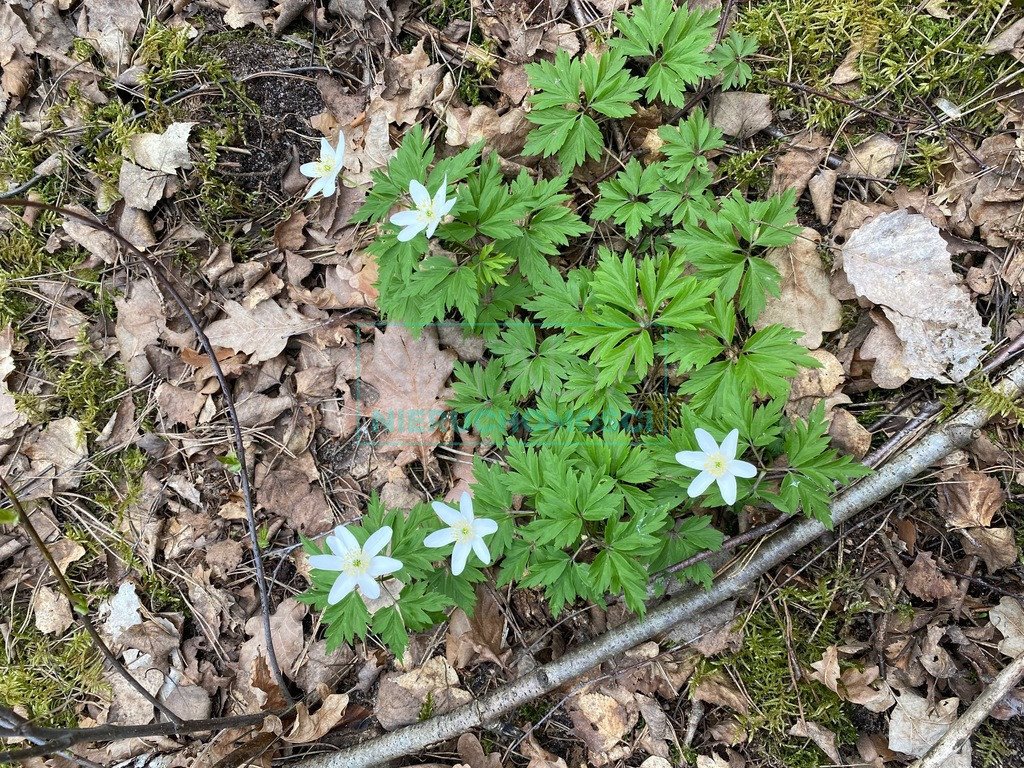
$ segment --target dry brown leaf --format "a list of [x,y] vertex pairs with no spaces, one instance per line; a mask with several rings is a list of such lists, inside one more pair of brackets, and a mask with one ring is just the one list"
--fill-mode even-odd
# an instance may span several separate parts
[[1015,530],[1009,527],[987,528],[978,527],[959,530],[966,554],[980,557],[985,563],[990,574],[1015,564],[1018,558],[1018,550],[1015,539]]
[[486,754],[478,737],[470,733],[464,733],[458,740],[457,747],[462,763],[471,768],[502,768],[501,754],[495,753]]
[[892,323],[878,310],[873,310],[868,314],[874,325],[868,333],[858,352],[860,359],[872,361],[871,378],[877,386],[888,389],[898,388],[911,379],[911,371],[905,362],[906,348],[897,335]]
[[720,673],[715,673],[703,678],[693,690],[693,697],[698,700],[727,707],[741,714],[745,714],[749,711],[750,703],[747,697],[733,686],[731,682]]
[[512,652],[504,644],[506,626],[506,622],[503,614],[491,591],[479,584],[476,591],[477,603],[472,619],[460,609],[456,609],[450,617],[446,643],[446,657],[449,663],[457,669],[463,669],[472,664],[487,661],[504,666]]
[[376,444],[389,451],[405,454],[411,459],[433,449],[439,441],[437,423],[447,409],[447,403],[441,396],[446,382],[454,367],[455,354],[439,348],[436,333],[432,327],[424,328],[416,339],[406,327],[391,323],[384,332],[376,331],[372,361],[363,369],[362,380],[376,389],[379,398],[368,414],[388,428],[388,434]]
[[87,30],[84,37],[92,41],[105,62],[115,71],[120,71],[131,58],[132,50],[131,42],[138,31],[144,17],[139,0],[86,0],[85,5],[87,16]]
[[33,600],[33,606],[35,625],[40,632],[47,634],[61,635],[70,627],[74,620],[70,603],[64,595],[44,586],[37,591]]
[[122,164],[119,178],[118,189],[127,204],[131,207],[145,211],[151,211],[163,197],[167,184],[168,175],[159,170],[151,170],[126,160]]
[[148,279],[139,279],[131,285],[126,298],[118,298],[114,301],[118,311],[115,329],[115,334],[120,346],[121,356],[129,381],[134,384],[140,384],[148,377],[152,369],[145,350],[157,343],[160,337],[167,329],[167,324],[161,295]]
[[907,571],[904,585],[907,591],[921,599],[932,602],[956,594],[956,587],[953,580],[943,575],[937,566],[931,554],[922,550]]
[[263,17],[263,13],[267,7],[267,0],[227,0],[221,3],[226,6],[224,17],[225,23],[233,29],[240,29],[250,24],[262,29],[266,27]]
[[305,317],[293,307],[283,307],[275,302],[267,300],[250,310],[235,301],[227,301],[224,306],[228,317],[214,322],[207,327],[206,333],[211,343],[217,346],[248,354],[250,365],[272,359],[281,353],[292,336],[306,332],[319,324]]
[[133,160],[143,168],[168,174],[174,174],[179,169],[187,169],[192,167],[188,150],[188,136],[195,123],[187,122],[176,122],[167,127],[162,134],[144,133],[133,135],[130,139],[129,148]]
[[833,75],[830,82],[834,85],[844,85],[860,79],[860,70],[858,66],[858,60],[862,52],[862,46],[858,43],[854,43]]
[[[1011,52],[1024,49],[1024,18],[1018,19],[989,41],[985,48],[985,52],[990,55]],[[1019,59],[1019,54],[1013,54]]]
[[831,420],[829,426],[829,435],[834,445],[840,452],[848,454],[860,459],[867,455],[871,448],[872,436],[871,432],[859,422],[853,414],[843,408],[832,408],[831,413]]
[[838,177],[837,171],[827,168],[822,170],[812,177],[808,183],[808,189],[817,218],[823,224],[828,224],[831,219],[835,188]]
[[[889,749],[916,757],[922,757],[945,733],[956,719],[959,701],[955,696],[938,702],[933,707],[926,699],[908,691],[902,691],[897,699],[896,707],[891,715],[889,737]],[[971,764],[971,747],[969,743],[960,752],[946,763],[946,768],[969,768]]]
[[0,9],[0,65],[6,66],[19,52],[23,54],[32,54],[36,48],[36,41],[23,20],[14,10],[12,4],[4,4]]
[[786,152],[779,157],[775,165],[769,190],[770,194],[777,194],[792,188],[799,198],[818,169],[820,164],[827,154],[830,141],[814,131],[804,131],[792,139]]
[[789,735],[807,738],[814,742],[829,758],[836,765],[842,764],[842,759],[838,751],[835,733],[817,723],[801,719],[796,722],[789,731]]
[[895,168],[899,158],[900,148],[899,144],[888,135],[879,133],[868,138],[850,150],[849,158],[838,170],[839,175],[867,176],[879,178],[886,178]]
[[943,481],[938,487],[937,510],[949,528],[987,527],[991,522],[996,512],[1005,501],[1005,494],[997,477],[965,467],[960,467],[943,473]]
[[881,674],[878,665],[873,665],[861,670],[854,668],[850,668],[844,671],[840,677],[838,693],[843,700],[862,706],[873,712],[884,712],[893,706],[895,699],[888,684],[880,678]]
[[963,380],[977,365],[991,337],[991,330],[985,326],[962,281],[953,273],[949,252],[939,232],[924,216],[897,211],[878,216],[852,233],[841,251],[845,273],[859,295],[880,306],[904,346],[902,361],[913,377],[947,382]]
[[841,303],[831,294],[829,277],[818,250],[819,234],[813,229],[805,228],[788,247],[772,249],[766,258],[781,274],[780,297],[769,296],[765,308],[754,324],[758,330],[774,323],[782,323],[804,334],[797,342],[810,350],[821,346],[823,333],[838,329],[841,324]]
[[80,474],[74,469],[88,457],[88,446],[85,433],[80,422],[71,416],[49,421],[42,431],[33,435],[26,442],[23,448],[24,453],[32,460],[32,471],[38,476],[46,476],[53,473],[56,489],[69,489],[78,487],[81,480]]
[[960,670],[948,652],[940,645],[940,641],[945,635],[947,628],[933,624],[928,626],[926,636],[920,647],[920,662],[926,671],[936,679],[946,679],[958,674]]
[[305,744],[314,742],[319,740],[338,724],[344,716],[349,703],[349,696],[343,693],[339,694],[335,693],[327,696],[317,711],[311,715],[304,703],[296,704],[296,720],[290,732],[282,737],[286,742],[296,744]]
[[529,758],[529,763],[527,768],[567,768],[567,765],[563,759],[556,756],[539,745],[536,740],[532,728],[527,731],[527,739],[520,744],[520,749],[525,757]]
[[639,719],[639,711],[633,695],[616,685],[598,691],[583,693],[571,699],[568,709],[576,733],[587,746],[589,763],[600,766],[628,757],[632,752],[631,746],[622,742],[624,737],[633,730]]
[[459,687],[459,676],[443,657],[432,657],[421,667],[403,675],[385,677],[381,683],[373,712],[383,728],[392,730],[418,721],[425,702],[430,698],[433,713],[440,714],[447,712],[472,700],[472,695]]
[[1020,602],[1011,597],[1003,596],[997,606],[989,611],[989,617],[992,623],[1004,637],[998,644],[998,650],[1005,655],[1016,658],[1024,654],[1024,610]]
[[709,113],[709,120],[726,135],[744,139],[754,135],[771,124],[773,117],[770,105],[770,97],[766,95],[739,91],[716,91],[713,96]]

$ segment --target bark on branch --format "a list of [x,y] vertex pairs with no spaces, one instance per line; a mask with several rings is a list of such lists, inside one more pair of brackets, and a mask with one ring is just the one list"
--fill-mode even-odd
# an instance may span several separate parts
[[[700,634],[696,620],[701,613],[743,592],[753,581],[820,537],[827,529],[814,520],[798,520],[753,546],[753,551],[719,575],[710,590],[694,588],[650,611],[645,617],[622,626],[519,679],[453,711],[395,731],[334,754],[319,755],[294,763],[299,768],[377,768],[389,761],[418,752],[435,743],[445,741],[500,718],[519,707],[578,678],[589,669],[682,624],[683,633]],[[968,443],[975,431],[985,425],[991,416],[983,409],[974,405],[933,430],[878,471],[840,493],[832,504],[833,525],[843,523],[923,472],[928,466]],[[1024,364],[1017,363],[996,387],[1008,396],[1018,397],[1024,387]]]

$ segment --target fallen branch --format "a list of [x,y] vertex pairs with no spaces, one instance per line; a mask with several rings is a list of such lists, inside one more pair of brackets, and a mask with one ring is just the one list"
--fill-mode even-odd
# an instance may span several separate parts
[[932,747],[925,756],[913,764],[910,768],[942,768],[948,764],[948,760],[961,751],[975,731],[987,718],[995,707],[1024,676],[1024,654],[1007,665],[975,700],[964,713]]
[[[334,754],[314,756],[294,764],[302,768],[377,768],[391,760],[416,753],[433,744],[447,740],[497,719],[525,704],[568,683],[607,660],[682,624],[682,634],[700,635],[697,618],[703,612],[745,591],[753,581],[826,533],[826,528],[815,520],[799,520],[753,546],[752,551],[721,573],[709,590],[690,588],[674,599],[650,611],[646,616],[620,627],[517,680],[451,712],[414,724]],[[982,408],[974,405],[938,427],[878,471],[842,492],[832,503],[832,524],[843,523],[923,472],[928,466],[967,444],[991,416]],[[1024,387],[1024,364],[1018,363],[996,387],[1008,396],[1018,397]]]

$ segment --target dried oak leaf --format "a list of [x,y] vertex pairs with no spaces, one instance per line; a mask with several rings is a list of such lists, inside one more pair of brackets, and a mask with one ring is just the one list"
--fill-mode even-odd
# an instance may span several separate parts
[[809,349],[821,347],[823,333],[839,329],[841,322],[841,304],[831,293],[829,276],[818,251],[819,234],[813,229],[805,228],[791,245],[771,250],[767,256],[768,260],[781,274],[780,296],[768,298],[765,308],[754,324],[758,330],[774,323],[783,323],[804,334],[797,342]]
[[938,486],[937,509],[949,528],[989,527],[995,513],[1005,501],[1005,494],[999,481],[995,476],[964,467],[958,467],[949,475],[942,477],[945,481]]
[[459,676],[443,657],[432,657],[421,667],[403,675],[386,677],[381,683],[373,712],[384,729],[390,730],[419,721],[425,702],[430,698],[432,711],[436,714],[445,713],[472,700],[472,695],[459,687]]
[[1013,598],[1004,596],[996,607],[989,611],[989,617],[992,623],[1004,637],[998,644],[998,650],[1005,655],[1016,658],[1024,653],[1024,608],[1022,608],[1021,603]]
[[912,594],[923,600],[934,601],[944,598],[950,597],[956,593],[956,588],[952,579],[945,577],[939,569],[930,553],[921,551],[906,573],[905,588]]
[[[946,732],[956,719],[959,699],[955,697],[948,698],[931,705],[928,700],[909,691],[901,691],[890,719],[889,749],[916,757],[922,757]],[[969,743],[959,753],[945,763],[946,768],[968,768],[971,764],[971,747]]]
[[281,353],[292,336],[311,330],[317,323],[304,316],[293,307],[284,307],[269,299],[257,305],[250,310],[235,301],[227,301],[224,306],[228,317],[215,321],[207,327],[206,334],[213,345],[248,354],[251,365],[272,359]]
[[59,636],[70,627],[74,620],[69,600],[62,594],[48,587],[43,586],[35,595],[33,601],[33,609],[36,628],[44,634],[52,634]]
[[377,444],[383,449],[406,454],[412,459],[416,448],[421,454],[433,449],[439,441],[437,422],[448,408],[441,396],[446,382],[454,367],[455,353],[439,348],[437,336],[433,328],[424,328],[418,338],[414,338],[407,327],[391,323],[383,333],[376,330],[372,361],[365,367],[361,379],[376,389],[379,398],[368,414],[386,426],[389,434]]
[[92,41],[105,62],[118,72],[130,58],[132,53],[131,42],[138,30],[144,17],[140,2],[136,0],[86,0],[85,5],[87,13],[87,27],[84,37]]
[[597,691],[583,693],[571,699],[568,709],[576,733],[586,745],[590,764],[600,766],[627,758],[633,751],[631,746],[624,742],[624,737],[633,730],[639,719],[639,710],[634,696],[619,686],[610,686]]
[[938,229],[922,215],[895,211],[879,215],[852,233],[842,249],[843,264],[847,277],[860,296],[880,306],[904,346],[902,358],[912,377],[947,382],[963,380],[977,365],[991,337],[991,330],[985,326],[961,279],[953,273],[950,255]]
[[118,189],[127,204],[134,208],[145,211],[151,211],[163,197],[167,184],[168,175],[162,171],[148,169],[127,160],[122,162],[118,185]]
[[989,572],[994,573],[1016,563],[1018,558],[1018,549],[1015,540],[1015,532],[1013,528],[1007,527],[989,528],[979,527],[959,530],[966,554],[980,557],[984,561]]
[[296,720],[290,732],[282,737],[286,742],[297,744],[304,744],[318,741],[339,723],[344,716],[349,703],[349,696],[343,693],[339,694],[335,693],[327,696],[317,711],[311,715],[304,703],[296,704]]

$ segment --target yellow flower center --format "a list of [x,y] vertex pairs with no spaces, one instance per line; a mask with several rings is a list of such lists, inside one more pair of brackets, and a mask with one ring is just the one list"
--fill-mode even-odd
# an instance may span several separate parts
[[368,571],[370,558],[364,556],[361,550],[346,555],[343,564],[342,571],[347,575],[351,577],[357,577],[363,575]]
[[317,163],[317,170],[320,175],[326,175],[332,172],[334,167],[334,161],[332,157]]
[[474,539],[474,532],[471,524],[467,522],[463,522],[453,527],[456,543],[464,543]]
[[726,474],[728,467],[728,462],[724,455],[718,451],[707,456],[703,469],[714,478],[718,478]]

